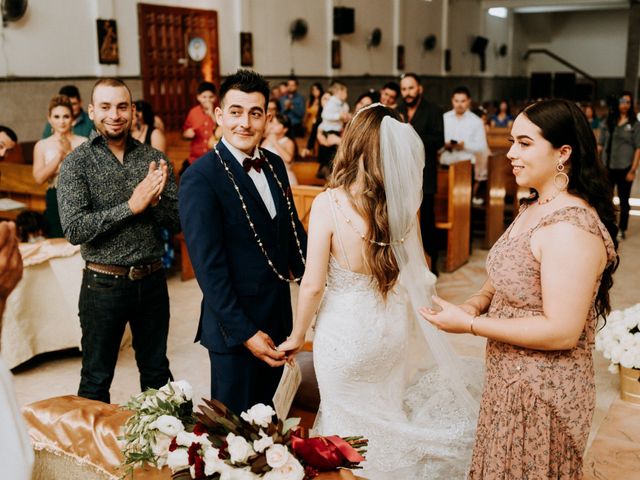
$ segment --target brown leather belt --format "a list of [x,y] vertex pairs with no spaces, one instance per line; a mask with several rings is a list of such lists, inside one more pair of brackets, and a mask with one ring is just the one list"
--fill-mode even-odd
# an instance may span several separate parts
[[157,271],[162,268],[162,262],[158,260],[146,265],[130,266],[130,267],[87,262],[86,265],[87,269],[99,273],[117,276],[125,276],[134,281],[139,280]]

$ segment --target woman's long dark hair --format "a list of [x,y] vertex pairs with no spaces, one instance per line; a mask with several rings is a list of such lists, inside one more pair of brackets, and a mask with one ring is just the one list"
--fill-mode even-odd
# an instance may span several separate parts
[[627,115],[628,123],[633,126],[637,120],[634,105],[634,98],[632,93],[628,91],[623,91],[620,96],[610,100],[609,105],[609,112],[606,121],[606,126],[609,133],[607,142],[605,147],[607,155],[607,162],[608,166],[610,163],[614,131],[620,119],[619,101],[623,97],[628,96],[630,99],[630,106]]
[[[594,208],[610,235],[617,249],[616,237],[618,230],[613,199],[613,189],[608,179],[607,171],[598,157],[596,140],[586,117],[579,107],[570,101],[558,99],[540,101],[525,108],[522,113],[541,130],[543,137],[557,149],[565,145],[571,146],[572,152],[568,162],[569,183],[567,189],[569,193],[581,198]],[[618,257],[605,268],[595,302],[596,315],[605,317],[611,311],[609,291],[614,282],[612,276],[618,265]],[[536,200],[536,195],[528,201]]]

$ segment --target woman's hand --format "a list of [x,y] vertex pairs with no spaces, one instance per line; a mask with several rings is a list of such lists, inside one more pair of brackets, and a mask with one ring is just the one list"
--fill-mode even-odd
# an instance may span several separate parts
[[285,352],[288,361],[294,358],[297,353],[301,350],[305,343],[305,339],[303,335],[302,337],[296,336],[290,336],[282,343],[276,349],[281,352]]
[[625,180],[628,182],[633,182],[635,178],[636,174],[636,172],[631,170],[627,173]]
[[452,304],[434,295],[433,298],[434,303],[440,306],[442,310],[438,312],[431,308],[423,307],[418,312],[428,321],[440,330],[450,333],[471,333],[470,327],[471,322],[475,315],[458,306]]

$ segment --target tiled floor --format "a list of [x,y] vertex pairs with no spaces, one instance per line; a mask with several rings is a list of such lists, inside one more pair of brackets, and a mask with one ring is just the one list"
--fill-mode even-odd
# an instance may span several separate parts
[[[585,479],[604,480],[640,478],[640,408],[619,400],[619,379],[607,371],[607,361],[596,351],[597,409],[594,418],[586,461]],[[182,283],[176,274],[169,281],[172,319],[169,343],[169,357],[175,378],[189,380],[194,387],[195,398],[207,396],[209,385],[209,361],[206,349],[193,342],[200,305],[201,295],[195,280]],[[65,352],[40,356],[15,370],[15,383],[19,404],[25,404],[49,397],[75,393],[79,382],[80,356],[79,352]],[[640,301],[637,287],[640,268],[640,217],[632,217],[627,237],[620,245],[621,264],[615,276],[615,283],[611,295],[614,308],[625,308]],[[484,264],[487,252],[483,250],[475,250],[469,263],[455,272],[441,275],[438,285],[438,292],[444,298],[454,302],[462,301],[484,282]],[[139,388],[135,362],[131,348],[121,351],[112,390],[112,403],[123,403]],[[462,334],[451,339],[459,353],[476,357],[483,357],[484,340]]]

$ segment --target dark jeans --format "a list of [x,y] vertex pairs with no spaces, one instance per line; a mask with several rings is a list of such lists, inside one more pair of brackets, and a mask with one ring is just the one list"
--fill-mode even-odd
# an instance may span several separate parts
[[425,193],[420,208],[420,225],[423,247],[431,259],[431,270],[434,274],[438,274],[437,262],[438,258],[438,251],[437,232],[435,224],[435,195],[431,194]]
[[110,403],[109,392],[126,323],[130,323],[136,360],[140,374],[140,390],[162,387],[171,377],[166,350],[169,322],[169,300],[165,274],[163,269],[139,280],[133,281],[124,276],[116,276],[98,273],[85,268],[79,302],[79,313],[82,332],[82,361],[81,380],[78,392],[79,396]]
[[278,385],[283,372],[283,367],[272,367],[256,357],[243,347],[244,351],[237,353],[217,353],[209,351],[211,366],[211,396],[225,404],[230,410],[239,415],[243,411],[258,403],[273,405],[272,399]]
[[609,169],[609,177],[612,185],[616,187],[618,196],[620,201],[619,228],[622,232],[627,231],[630,208],[629,200],[633,182],[626,181],[626,176],[630,170],[630,167],[625,169]]

